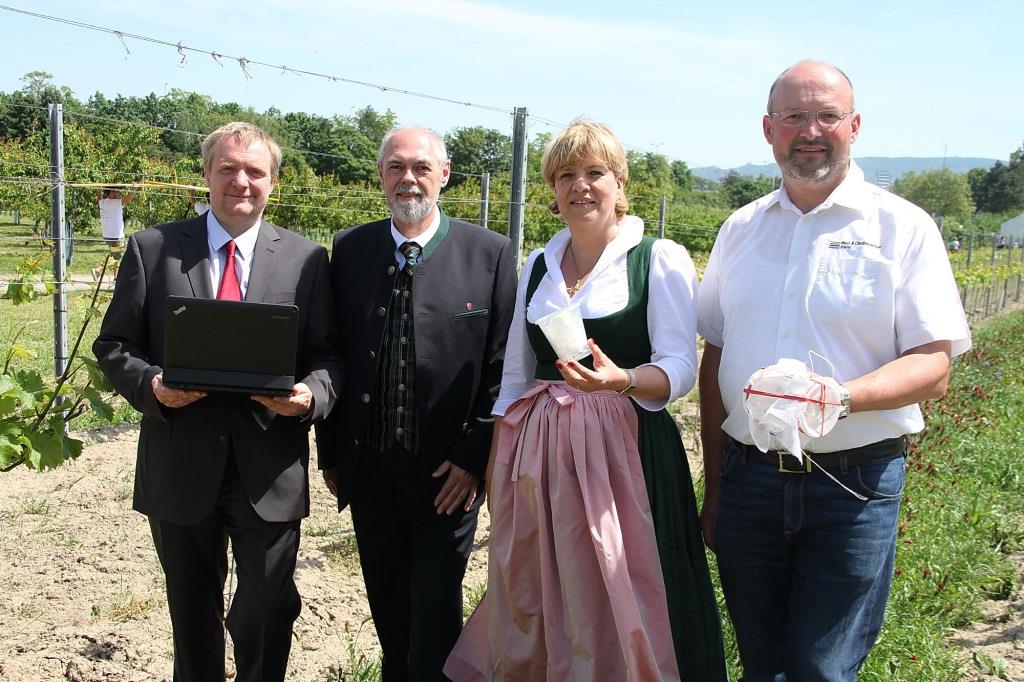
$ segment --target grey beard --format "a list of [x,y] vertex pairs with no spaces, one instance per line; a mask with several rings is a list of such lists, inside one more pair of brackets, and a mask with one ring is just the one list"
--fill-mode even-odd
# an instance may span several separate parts
[[[420,221],[430,215],[438,198],[420,194],[418,199],[410,200],[404,200],[394,196],[388,197],[388,204],[393,216],[402,222],[415,223]],[[398,187],[395,192],[409,191],[407,187]]]
[[783,165],[782,169],[785,175],[793,180],[817,183],[823,183],[827,181],[837,172],[839,172],[848,166],[851,157],[844,157],[840,158],[832,158],[828,160],[822,165],[815,168],[805,168],[790,162],[787,157],[787,163]]

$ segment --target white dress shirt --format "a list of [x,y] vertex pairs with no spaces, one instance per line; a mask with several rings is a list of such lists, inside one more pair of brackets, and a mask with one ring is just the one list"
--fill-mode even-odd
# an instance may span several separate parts
[[395,257],[398,263],[400,269],[405,267],[406,262],[406,258],[399,249],[402,244],[408,241],[416,243],[422,251],[438,231],[440,224],[440,212],[438,208],[430,225],[423,233],[412,239],[407,238],[397,229],[392,219],[391,226],[391,233],[396,245]]
[[[533,386],[537,359],[529,343],[526,324],[570,304],[579,305],[584,319],[600,318],[623,310],[628,302],[627,252],[643,237],[643,221],[633,216],[626,216],[620,221],[617,235],[606,247],[581,289],[569,299],[560,264],[572,236],[566,227],[549,240],[545,247],[530,254],[520,276],[513,319],[506,346],[503,376],[499,396],[492,411],[494,415],[503,415],[510,405]],[[696,378],[696,314],[695,303],[697,284],[695,268],[685,248],[671,240],[661,239],[654,243],[651,254],[647,314],[652,353],[650,365],[658,366],[669,378],[671,394],[664,401],[633,398],[643,408],[654,412],[691,390]],[[542,256],[548,269],[524,312],[524,300],[533,265]],[[599,348],[602,339],[595,338]]]
[[[208,244],[210,259],[210,272],[214,298],[218,292],[222,273],[226,264],[227,254],[223,247],[232,238],[224,229],[217,220],[213,211],[208,211],[207,218]],[[243,300],[246,295],[255,246],[262,220],[258,220],[253,226],[234,239],[236,246],[235,252],[236,270]]]
[[[723,349],[718,382],[727,414],[723,429],[735,439],[752,444],[742,392],[753,371],[790,357],[809,363],[810,350],[827,358],[833,367],[815,358],[812,370],[843,382],[876,370],[908,350],[936,340],[951,340],[954,357],[971,347],[970,334],[940,232],[930,217],[915,205],[864,181],[863,173],[852,161],[846,178],[823,203],[804,215],[790,200],[784,187],[736,211],[722,226],[708,262],[698,297],[699,330],[708,342]],[[832,452],[920,431],[924,423],[917,404],[897,409],[856,412],[806,449],[812,452]]]

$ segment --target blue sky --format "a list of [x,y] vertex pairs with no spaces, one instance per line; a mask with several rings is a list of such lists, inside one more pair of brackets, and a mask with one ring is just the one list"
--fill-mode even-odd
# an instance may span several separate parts
[[[0,91],[19,89],[19,78],[30,70],[46,70],[84,99],[91,93],[141,95],[180,87],[253,107],[346,115],[366,105],[396,111],[402,123],[427,124],[443,132],[458,126],[483,125],[511,132],[511,108],[524,105],[534,117],[565,124],[580,114],[611,125],[630,148],[659,152],[697,166],[770,162],[772,153],[762,137],[760,120],[771,81],[786,66],[807,57],[834,62],[852,77],[863,125],[854,156],[973,156],[1004,159],[1024,141],[1024,50],[1020,50],[1024,3],[1012,0],[828,3],[651,1],[562,3],[447,0],[310,0],[226,2],[219,0],[103,0],[89,4],[59,0],[0,0],[3,4],[235,56],[497,107],[503,112],[438,102],[254,66],[248,81],[237,64],[192,53],[182,65],[175,49],[126,38],[130,56],[115,36],[0,10],[4,57],[0,69]],[[554,131],[552,124],[531,118],[530,133]]]

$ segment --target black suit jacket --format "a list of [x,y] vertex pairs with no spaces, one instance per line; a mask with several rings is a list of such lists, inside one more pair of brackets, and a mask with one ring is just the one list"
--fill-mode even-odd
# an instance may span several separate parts
[[[161,225],[131,235],[121,262],[114,293],[93,350],[105,375],[132,406],[143,413],[137,456],[134,509],[151,517],[183,525],[196,524],[209,514],[217,497],[229,450],[233,446],[242,484],[258,515],[266,521],[291,521],[308,515],[308,434],[310,422],[323,418],[332,408],[342,376],[337,356],[334,315],[326,250],[314,242],[264,221],[259,228],[245,300],[298,305],[300,326],[296,378],[311,388],[314,398],[314,412],[304,417],[281,417],[242,394],[211,394],[181,409],[166,408],[155,399],[150,380],[162,371],[165,300],[168,295],[213,298],[205,216]],[[231,342],[243,345],[247,340],[239,337]]]
[[[428,475],[446,459],[483,479],[493,426],[490,413],[500,385],[505,344],[514,309],[517,261],[508,237],[459,220],[449,219],[448,233],[428,259],[417,264],[412,289],[416,362],[415,393],[418,421],[418,454],[422,471]],[[388,219],[341,231],[335,237],[330,268],[341,333],[339,341],[347,380],[334,413],[317,428],[318,461],[321,469],[337,468],[339,509],[347,505],[376,386],[378,361],[387,317],[379,312],[389,305],[397,274],[394,242]]]

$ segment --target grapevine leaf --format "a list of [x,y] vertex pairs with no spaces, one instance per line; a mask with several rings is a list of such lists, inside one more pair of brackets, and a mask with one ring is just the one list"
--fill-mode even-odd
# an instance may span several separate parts
[[13,377],[21,386],[26,392],[34,394],[42,393],[46,387],[43,379],[39,372],[34,370],[19,370],[14,372]]
[[81,453],[83,445],[82,441],[62,434],[62,427],[63,423],[58,416],[48,421],[48,427],[43,431],[28,434],[31,444],[32,451],[29,456],[32,467],[40,471],[56,468],[68,460],[78,457]]
[[12,357],[20,360],[29,359],[34,359],[37,357],[37,353],[21,344],[15,343],[10,346],[10,352]]
[[91,387],[81,390],[81,393],[89,402],[94,412],[106,421],[110,421],[114,415],[114,410],[112,406],[105,401],[104,397],[99,391]]
[[18,424],[10,422],[0,422],[0,468],[7,468],[23,460],[25,448],[24,446],[27,440],[23,435]]
[[94,359],[80,356],[79,358],[85,366],[90,380],[92,384],[97,390],[107,392],[113,391],[113,387],[99,368],[98,362]]
[[7,291],[7,295],[11,300],[14,305],[19,305],[31,302],[36,298],[36,292],[32,283],[21,281],[14,281],[9,284]]

